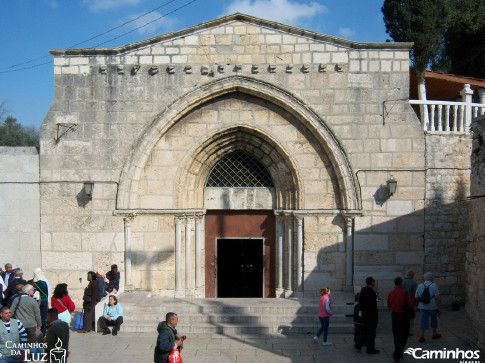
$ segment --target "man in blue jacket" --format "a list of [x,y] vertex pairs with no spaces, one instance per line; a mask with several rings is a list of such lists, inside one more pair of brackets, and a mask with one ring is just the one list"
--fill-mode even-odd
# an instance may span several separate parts
[[177,333],[176,326],[178,322],[178,317],[176,313],[170,312],[166,314],[165,322],[160,322],[157,329],[159,333],[156,344],[154,354],[154,363],[166,363],[170,354],[174,348],[180,347],[185,337],[177,339]]

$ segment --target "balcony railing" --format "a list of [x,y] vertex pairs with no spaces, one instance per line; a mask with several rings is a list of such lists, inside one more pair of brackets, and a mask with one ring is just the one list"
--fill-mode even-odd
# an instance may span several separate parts
[[470,133],[470,127],[472,119],[485,114],[485,103],[471,103],[471,96],[473,93],[468,84],[461,93],[465,101],[457,102],[440,101],[428,100],[410,100],[409,102],[414,108],[420,118],[424,130],[428,132],[459,133]]

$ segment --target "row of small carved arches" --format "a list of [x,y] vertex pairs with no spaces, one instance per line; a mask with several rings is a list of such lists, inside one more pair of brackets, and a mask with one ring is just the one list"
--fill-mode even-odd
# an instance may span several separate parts
[[[200,73],[204,75],[213,74],[216,72],[223,74],[227,71],[237,72],[241,72],[244,67],[240,64],[236,64],[232,66],[232,70],[230,64],[220,64],[215,66],[215,71],[211,66],[203,65],[200,68]],[[291,73],[299,71],[302,73],[308,73],[312,70],[312,66],[308,64],[303,64],[300,66],[291,64],[284,66],[285,73]],[[275,73],[282,67],[279,67],[275,64],[269,64],[266,68],[256,64],[251,64],[251,73],[255,74],[266,70],[269,73]],[[156,75],[164,67],[153,65],[147,70],[150,75]],[[166,73],[171,74],[175,74],[177,70],[176,65],[167,65],[165,68]],[[194,67],[191,65],[185,65],[182,70],[185,74],[190,74],[194,72]],[[317,70],[318,72],[323,73],[327,72],[328,66],[324,64],[319,64]],[[123,65],[117,65],[117,74],[125,74],[127,68]],[[140,65],[134,65],[129,72],[133,75],[137,74],[141,67]],[[108,74],[108,66],[103,65],[99,67],[99,74]],[[335,64],[332,69],[336,72],[343,72],[344,68],[342,65]]]

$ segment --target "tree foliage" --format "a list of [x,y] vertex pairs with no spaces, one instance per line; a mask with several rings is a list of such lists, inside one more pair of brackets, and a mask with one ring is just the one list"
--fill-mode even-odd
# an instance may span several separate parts
[[33,127],[23,127],[21,124],[17,123],[17,119],[11,116],[4,117],[7,111],[4,101],[0,105],[0,146],[32,146],[39,147],[39,135],[38,130]]
[[444,34],[444,47],[438,58],[433,64],[433,70],[456,74],[481,78],[485,78],[485,1],[481,0],[455,0],[450,2],[451,12],[449,25]]
[[448,0],[385,0],[382,9],[387,33],[397,42],[415,42],[411,52],[411,59],[417,74],[419,83],[424,83],[424,72],[432,61],[436,59],[442,48],[443,44],[443,36],[449,20],[449,11]]

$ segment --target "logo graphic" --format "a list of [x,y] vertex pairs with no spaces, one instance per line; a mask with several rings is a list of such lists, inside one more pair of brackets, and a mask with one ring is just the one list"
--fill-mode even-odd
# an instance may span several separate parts
[[58,336],[58,340],[55,345],[55,348],[50,351],[50,362],[55,363],[65,363],[66,361],[67,353],[66,349],[62,348],[62,342]]
[[469,362],[479,362],[480,356],[480,350],[469,350],[465,351],[457,348],[448,350],[446,347],[440,350],[424,350],[421,348],[408,348],[403,352],[410,355],[416,359],[451,359]]

